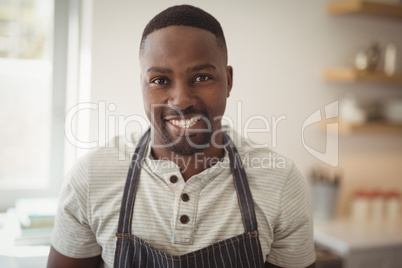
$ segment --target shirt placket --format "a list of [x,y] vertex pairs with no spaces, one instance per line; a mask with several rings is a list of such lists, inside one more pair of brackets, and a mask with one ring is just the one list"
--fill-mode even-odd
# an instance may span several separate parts
[[197,220],[198,199],[203,189],[208,183],[212,179],[220,173],[224,168],[218,165],[205,170],[199,174],[192,177],[186,183],[184,180],[177,165],[170,161],[168,169],[162,165],[160,161],[156,160],[152,160],[149,167],[164,180],[174,194],[175,198],[174,212],[172,216],[173,226],[174,230],[172,240],[173,238],[173,244],[190,245],[194,243],[194,231],[196,226]]

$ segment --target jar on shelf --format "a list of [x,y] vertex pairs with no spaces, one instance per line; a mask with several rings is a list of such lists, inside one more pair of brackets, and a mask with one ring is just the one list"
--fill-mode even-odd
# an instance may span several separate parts
[[390,220],[398,220],[400,216],[401,199],[401,195],[400,192],[394,191],[390,191],[385,193],[385,214],[387,219]]
[[383,192],[379,191],[374,191],[370,193],[370,213],[371,219],[376,220],[374,221],[379,221],[383,220],[384,216],[384,209],[385,197]]
[[370,200],[370,193],[366,191],[356,191],[354,194],[352,204],[351,217],[355,220],[360,220],[364,221],[368,219],[369,214]]

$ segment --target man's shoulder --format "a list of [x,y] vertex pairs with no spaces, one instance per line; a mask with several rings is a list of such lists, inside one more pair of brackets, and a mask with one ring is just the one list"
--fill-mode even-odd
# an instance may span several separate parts
[[137,145],[142,133],[130,133],[130,134],[113,137],[105,144],[103,144],[96,148],[92,149],[80,157],[69,170],[65,177],[72,179],[76,178],[81,181],[93,180],[95,178],[109,178],[113,177],[117,174],[125,174],[134,151]]
[[104,144],[100,145],[96,148],[93,149],[86,154],[87,159],[89,164],[99,163],[106,162],[125,161],[129,161],[131,158],[142,134],[141,132],[132,132],[125,135],[116,136],[114,137]]
[[248,179],[254,197],[258,200],[266,200],[268,195],[270,199],[280,200],[283,192],[299,187],[305,188],[307,182],[295,164],[294,161],[273,149],[269,147],[255,146],[255,143],[249,142],[242,139],[242,142],[236,145]]
[[243,140],[237,147],[240,157],[247,172],[269,175],[276,177],[282,178],[287,177],[296,169],[294,162],[289,158],[280,153],[273,149],[267,146],[258,146],[245,140]]

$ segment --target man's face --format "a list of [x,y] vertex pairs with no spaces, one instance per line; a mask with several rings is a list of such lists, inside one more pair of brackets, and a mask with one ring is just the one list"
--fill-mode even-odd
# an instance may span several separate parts
[[141,81],[145,110],[153,128],[153,146],[161,146],[181,155],[189,155],[202,150],[214,143],[220,144],[220,141],[216,140],[214,133],[218,133],[221,129],[221,117],[224,113],[227,99],[232,85],[232,69],[227,64],[226,51],[218,44],[215,36],[208,31],[194,27],[184,26],[170,26],[154,32],[147,36],[140,55]]

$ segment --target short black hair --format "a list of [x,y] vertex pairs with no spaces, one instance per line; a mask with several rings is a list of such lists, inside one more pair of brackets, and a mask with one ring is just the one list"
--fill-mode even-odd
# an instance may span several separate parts
[[153,32],[160,29],[170,26],[189,26],[203,29],[208,31],[215,35],[217,41],[220,46],[227,50],[226,43],[222,28],[220,24],[213,16],[201,9],[190,5],[177,5],[168,8],[156,15],[146,26],[143,32],[141,40],[140,49],[141,50],[145,41],[146,37]]

